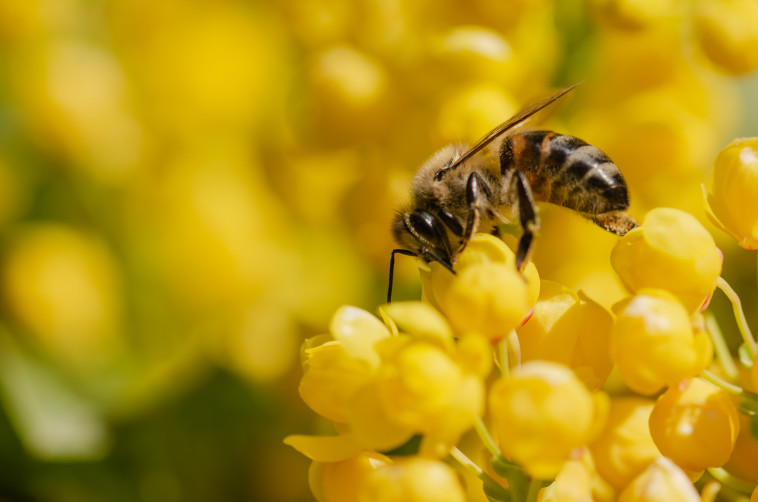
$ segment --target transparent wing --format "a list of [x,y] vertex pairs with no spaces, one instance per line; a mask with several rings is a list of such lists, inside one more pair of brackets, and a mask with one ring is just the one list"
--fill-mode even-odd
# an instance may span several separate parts
[[559,91],[548,97],[523,109],[506,121],[498,126],[486,135],[460,157],[455,162],[449,166],[448,170],[452,170],[466,160],[478,152],[500,136],[521,123],[539,111],[551,104],[582,83],[581,82]]

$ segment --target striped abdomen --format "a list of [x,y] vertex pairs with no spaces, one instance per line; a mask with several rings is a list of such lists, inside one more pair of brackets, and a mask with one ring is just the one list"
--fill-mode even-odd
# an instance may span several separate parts
[[504,177],[511,170],[519,170],[525,175],[532,190],[535,200],[553,203],[587,214],[598,214],[628,209],[629,204],[626,184],[617,166],[599,149],[575,137],[548,131],[526,131],[521,133],[516,133],[504,139],[500,151],[501,173]]

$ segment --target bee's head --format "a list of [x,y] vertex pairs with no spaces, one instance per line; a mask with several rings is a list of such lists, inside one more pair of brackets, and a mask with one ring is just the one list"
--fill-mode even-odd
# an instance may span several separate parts
[[412,251],[427,262],[436,261],[452,272],[452,264],[453,254],[447,230],[442,221],[435,215],[423,209],[417,209],[409,211],[399,212],[393,221],[392,230],[395,240],[402,248]]

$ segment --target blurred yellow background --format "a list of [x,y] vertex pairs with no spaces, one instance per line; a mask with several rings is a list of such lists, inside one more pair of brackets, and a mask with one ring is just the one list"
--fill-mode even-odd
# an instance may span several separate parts
[[[307,485],[307,460],[280,443],[285,434],[321,428],[297,395],[300,341],[325,330],[332,312],[345,302],[373,310],[384,299],[391,239],[388,226],[398,202],[407,199],[408,181],[425,158],[450,141],[472,142],[528,103],[578,81],[585,81],[550,115],[548,126],[580,137],[609,153],[628,179],[635,217],[656,206],[679,207],[704,220],[701,191],[716,153],[736,135],[758,135],[758,80],[751,76],[756,35],[739,27],[758,19],[756,9],[731,0],[713,15],[714,1],[474,0],[468,2],[415,0],[0,0],[0,501],[312,501]],[[560,208],[545,208],[535,259],[542,276],[580,289],[607,307],[624,293],[607,260],[616,238]],[[726,255],[725,274],[748,306],[755,303],[755,256],[713,230]],[[420,285],[412,258],[398,261],[397,298],[418,298]]]

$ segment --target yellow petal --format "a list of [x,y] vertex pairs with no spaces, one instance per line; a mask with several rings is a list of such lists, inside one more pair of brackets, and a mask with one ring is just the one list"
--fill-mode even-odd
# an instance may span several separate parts
[[408,301],[410,302],[394,302],[381,307],[393,321],[394,320],[400,330],[404,333],[430,341],[435,341],[448,350],[451,346],[453,341],[452,330],[442,315],[435,309],[426,303]]
[[335,462],[344,460],[360,452],[362,447],[353,435],[325,436],[295,435],[288,435],[282,442],[294,448],[307,457],[315,461],[322,462]]
[[349,355],[369,362],[374,367],[379,366],[379,357],[374,348],[375,343],[390,336],[388,329],[372,314],[360,308],[349,306],[342,306],[335,313],[330,323],[330,331],[334,337],[342,346]]

